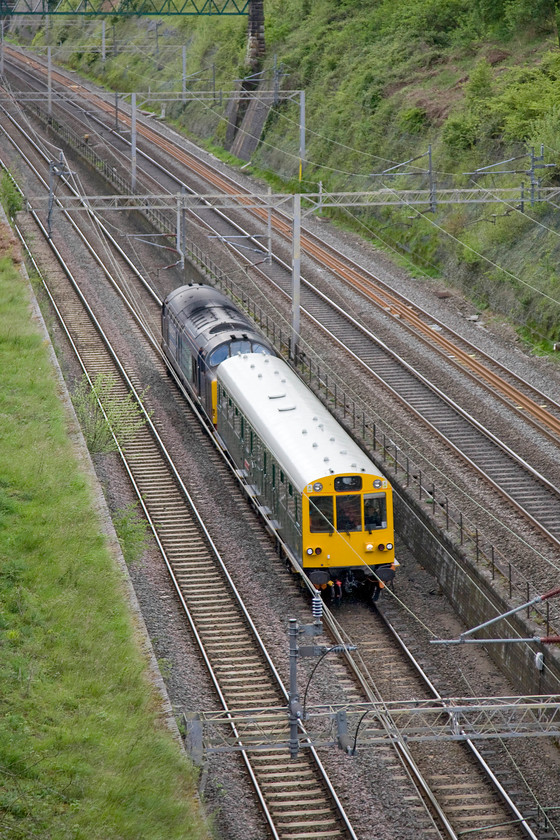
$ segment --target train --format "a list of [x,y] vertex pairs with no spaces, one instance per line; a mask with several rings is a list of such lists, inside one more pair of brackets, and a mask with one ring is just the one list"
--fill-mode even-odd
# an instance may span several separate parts
[[354,593],[376,600],[384,587],[394,581],[395,565],[392,489],[388,481],[312,391],[289,366],[246,314],[215,287],[194,283],[175,289],[163,301],[161,315],[163,352],[181,382],[200,405],[266,521],[317,590],[337,605],[345,594]]

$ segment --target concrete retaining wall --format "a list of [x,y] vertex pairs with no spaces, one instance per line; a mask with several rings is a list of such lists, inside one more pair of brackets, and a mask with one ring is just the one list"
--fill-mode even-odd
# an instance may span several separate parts
[[[397,534],[412,551],[420,564],[435,577],[450,602],[467,627],[473,627],[510,610],[517,605],[510,602],[507,593],[498,578],[492,582],[490,570],[473,564],[433,523],[417,503],[395,488],[394,508]],[[545,646],[538,644],[491,644],[486,648],[492,658],[521,694],[557,694],[560,677],[560,653],[557,646]],[[483,634],[488,638],[506,638],[516,636],[529,637],[546,635],[546,628],[527,620],[524,612],[490,626]],[[535,656],[538,651],[544,654],[545,669],[540,672],[535,665]]]

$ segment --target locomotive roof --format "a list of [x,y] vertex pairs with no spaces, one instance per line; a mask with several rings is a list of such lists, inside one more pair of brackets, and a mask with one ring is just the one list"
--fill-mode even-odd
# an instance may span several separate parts
[[225,360],[217,369],[218,381],[224,385],[250,423],[299,491],[303,490],[306,485],[331,475],[365,474],[383,477],[371,460],[367,457],[326,408],[281,358],[257,354],[236,355]]
[[223,340],[223,334],[239,336],[246,335],[250,338],[260,339],[262,343],[268,346],[268,341],[258,333],[255,326],[248,316],[237,308],[229,298],[214,287],[202,284],[193,284],[180,287],[172,291],[164,301],[164,311],[173,313],[179,322],[183,325],[197,345],[202,347],[213,346]]

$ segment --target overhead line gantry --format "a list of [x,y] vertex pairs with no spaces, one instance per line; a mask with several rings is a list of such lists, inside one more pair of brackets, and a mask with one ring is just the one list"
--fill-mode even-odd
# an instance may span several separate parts
[[25,16],[62,16],[105,17],[113,15],[133,17],[148,16],[236,16],[249,14],[250,0],[62,0],[56,4],[46,0],[18,0],[14,3],[10,0],[0,0],[0,16],[6,17]]

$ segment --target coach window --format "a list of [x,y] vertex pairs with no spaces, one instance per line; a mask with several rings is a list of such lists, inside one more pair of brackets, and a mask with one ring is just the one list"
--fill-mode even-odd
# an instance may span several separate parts
[[369,531],[387,527],[386,502],[385,492],[375,494],[364,494],[364,528]]
[[348,532],[362,530],[361,508],[361,495],[344,495],[336,497],[337,531]]
[[309,499],[310,532],[314,533],[325,532],[334,532],[333,517],[333,496],[310,496]]

